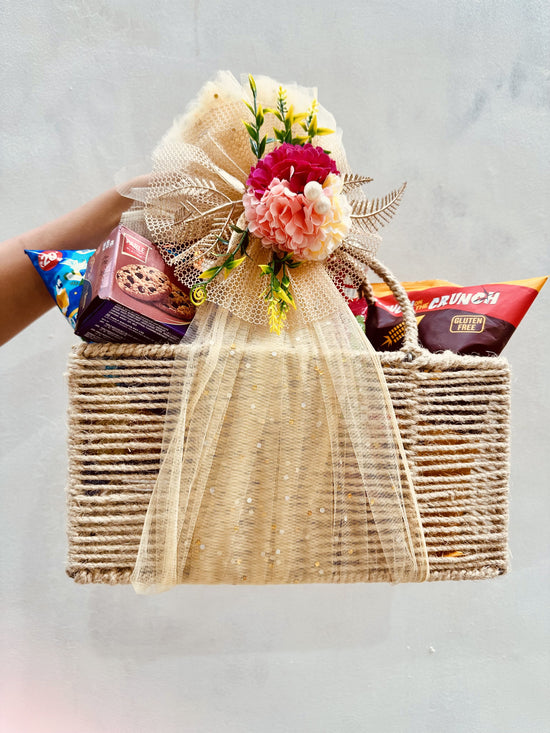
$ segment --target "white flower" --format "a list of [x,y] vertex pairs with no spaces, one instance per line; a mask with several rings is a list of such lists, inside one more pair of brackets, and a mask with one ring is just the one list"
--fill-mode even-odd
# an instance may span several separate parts
[[316,181],[309,181],[304,188],[304,194],[307,199],[311,201],[317,201],[322,194],[322,188],[321,184]]
[[316,199],[314,206],[315,211],[319,214],[323,215],[328,213],[331,209],[331,202],[329,198],[325,195],[321,195]]

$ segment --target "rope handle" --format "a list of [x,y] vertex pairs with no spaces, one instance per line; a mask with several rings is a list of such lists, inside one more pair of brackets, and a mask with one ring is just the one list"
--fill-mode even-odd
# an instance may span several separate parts
[[[386,283],[395,297],[397,302],[401,308],[404,322],[405,333],[403,343],[400,351],[405,353],[405,360],[410,361],[416,356],[425,353],[425,349],[419,344],[418,333],[418,327],[413,305],[409,299],[406,291],[390,270],[373,256],[368,259],[368,267]],[[369,303],[374,302],[375,298],[370,284],[366,279],[361,290]]]

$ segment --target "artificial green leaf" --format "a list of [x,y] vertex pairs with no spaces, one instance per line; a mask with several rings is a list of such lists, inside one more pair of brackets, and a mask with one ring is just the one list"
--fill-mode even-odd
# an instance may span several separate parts
[[263,124],[264,120],[264,115],[263,110],[261,105],[258,105],[256,116],[256,121],[258,128]]
[[250,87],[252,91],[254,96],[256,95],[257,91],[256,85],[254,77],[250,74],[249,74],[248,78]]
[[270,265],[262,264],[259,265],[259,266],[262,271],[262,274],[272,274],[272,269]]
[[225,263],[224,268],[225,270],[229,271],[235,268],[241,264],[246,258],[247,257],[241,257],[243,258],[235,259],[231,259],[227,262]]
[[287,294],[283,289],[281,289],[277,291],[277,296],[289,305],[292,305],[295,309],[296,307],[293,301],[289,295],[291,294]]
[[251,124],[243,120],[243,124],[244,124],[251,138],[257,142],[258,140],[258,132],[256,128]]
[[243,101],[244,103],[249,110],[253,116],[255,116],[255,112],[253,107],[248,101],[244,100]]
[[260,141],[258,151],[258,158],[262,158],[264,154],[266,145],[267,137],[268,136],[264,136],[264,138]]
[[287,110],[286,105],[286,91],[281,85],[278,90],[277,106],[283,118],[284,118]]
[[327,128],[317,128],[317,135],[326,135],[334,133],[334,130]]
[[221,269],[219,266],[215,266],[201,273],[199,277],[204,280],[214,277],[219,273]]

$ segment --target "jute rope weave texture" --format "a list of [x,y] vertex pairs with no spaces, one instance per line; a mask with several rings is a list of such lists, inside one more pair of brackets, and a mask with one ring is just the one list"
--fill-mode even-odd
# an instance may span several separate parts
[[[403,352],[379,353],[412,474],[429,556],[430,580],[453,580],[489,578],[506,573],[508,560],[507,544],[509,456],[510,378],[508,363],[504,359],[421,353],[408,362]],[[68,370],[69,394],[68,575],[80,583],[127,583],[134,566],[147,508],[157,475],[173,358],[179,346],[88,344],[73,348]],[[387,581],[387,573],[357,565],[354,580],[360,582]],[[315,582],[338,582],[338,573],[315,576]]]

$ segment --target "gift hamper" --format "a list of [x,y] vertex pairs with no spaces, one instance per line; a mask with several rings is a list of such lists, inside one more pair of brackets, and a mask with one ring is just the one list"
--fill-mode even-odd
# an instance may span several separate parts
[[[378,229],[394,214],[404,186],[382,199],[368,200],[361,188],[370,180],[351,173],[332,116],[319,106],[312,91],[294,87],[284,90],[269,79],[250,80],[245,87],[228,74],[219,74],[155,150],[150,185],[130,192],[135,202],[121,222],[154,244],[198,310],[180,344],[90,343],[74,347],[69,364],[68,575],[78,583],[132,583],[139,593],[165,590],[179,583],[250,584],[449,580],[487,578],[506,573],[510,396],[509,367],[503,358],[430,352],[418,344],[417,319],[405,290],[377,258]],[[403,313],[405,335],[399,351],[375,352],[345,301],[351,287],[372,295],[368,272],[374,272],[390,287]]]

